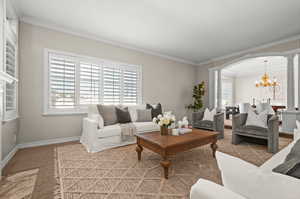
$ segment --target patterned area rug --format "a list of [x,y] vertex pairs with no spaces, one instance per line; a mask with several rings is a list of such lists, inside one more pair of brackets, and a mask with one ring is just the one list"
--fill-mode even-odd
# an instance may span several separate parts
[[33,196],[32,195],[36,181],[39,170],[40,169],[32,169],[34,170],[30,170],[17,173],[7,177],[2,180],[0,186],[0,198],[7,199],[29,199]]
[[[145,149],[142,154],[142,161],[138,162],[135,150],[135,145],[126,146],[96,153],[87,153],[84,147],[80,144],[73,144],[71,145],[62,145],[57,148],[58,164],[60,175],[60,182],[62,197],[65,199],[100,199],[104,198],[109,199],[125,199],[129,198],[142,199],[187,199],[192,185],[200,178],[204,178],[215,182],[221,184],[221,178],[216,161],[212,156],[212,152],[209,145],[197,148],[193,150],[181,153],[171,158],[171,166],[169,172],[169,180],[163,178],[163,172],[159,163],[161,159],[159,155]],[[218,141],[218,150],[245,160],[250,162],[256,165],[260,165],[273,155],[268,153],[265,146],[255,144],[243,143],[239,145],[231,145],[231,135],[226,133],[225,139]],[[280,149],[289,144],[289,139],[280,138]]]

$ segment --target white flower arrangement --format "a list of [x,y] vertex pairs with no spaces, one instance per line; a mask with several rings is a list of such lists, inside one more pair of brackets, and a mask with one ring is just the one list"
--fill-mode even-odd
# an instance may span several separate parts
[[153,120],[153,122],[157,124],[162,127],[169,127],[171,124],[175,122],[176,118],[175,117],[172,113],[173,112],[165,112],[162,116],[161,114],[156,117],[158,118],[154,117]]

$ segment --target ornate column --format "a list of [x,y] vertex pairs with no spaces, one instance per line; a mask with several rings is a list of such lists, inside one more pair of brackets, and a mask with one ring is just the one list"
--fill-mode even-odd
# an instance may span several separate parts
[[221,69],[218,69],[217,72],[217,80],[218,78],[217,83],[217,109],[220,110],[222,109],[222,80]]
[[[282,127],[281,131],[286,133],[290,133],[292,134],[296,126],[296,120],[298,120],[300,116],[300,112],[295,110],[295,91],[294,84],[295,86],[294,75],[294,54],[292,54],[286,56],[287,60],[287,110],[283,111],[282,112]],[[299,77],[298,79],[298,86],[299,84]]]
[[287,58],[287,109],[290,111],[295,110],[295,98],[294,77],[294,55],[288,55]]
[[211,69],[209,71],[209,83],[208,87],[209,97],[209,108],[211,109],[215,107],[215,80],[216,82],[215,75],[215,70]]

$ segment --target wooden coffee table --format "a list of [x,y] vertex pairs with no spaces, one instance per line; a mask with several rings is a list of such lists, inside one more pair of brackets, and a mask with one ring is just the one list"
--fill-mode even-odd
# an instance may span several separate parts
[[161,155],[163,160],[160,163],[164,170],[164,177],[168,180],[168,170],[171,164],[171,163],[168,159],[169,155],[174,155],[180,152],[186,151],[197,147],[205,145],[210,144],[212,151],[213,158],[215,154],[217,147],[217,137],[218,133],[216,132],[197,129],[192,129],[192,132],[177,136],[168,135],[164,136],[160,136],[160,132],[148,132],[150,133],[137,134],[137,142],[136,151],[138,155],[138,160],[141,161],[141,154],[144,147],[148,149]]

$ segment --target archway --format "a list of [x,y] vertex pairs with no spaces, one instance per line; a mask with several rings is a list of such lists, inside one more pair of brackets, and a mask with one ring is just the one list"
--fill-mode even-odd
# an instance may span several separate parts
[[[298,107],[300,104],[300,96],[299,98],[300,90],[300,79],[299,81],[300,71],[299,67],[300,59],[300,49],[296,49],[296,50],[284,52],[266,53],[247,55],[231,61],[216,67],[209,69],[209,108],[218,108],[219,110],[223,108],[222,99],[222,71],[223,69],[232,67],[233,65],[237,65],[248,61],[252,59],[267,58],[277,57],[285,61],[285,73],[286,85],[280,89],[284,89],[286,99],[283,103],[287,109],[284,113],[291,115],[291,112],[293,112],[293,117],[296,118],[295,114],[299,116],[300,121],[300,112],[295,111],[296,106]],[[284,131],[291,132],[295,126],[292,121],[293,125],[289,125],[289,127],[286,127]],[[262,76],[260,75],[256,77],[258,79]],[[252,85],[254,86],[254,81]]]

